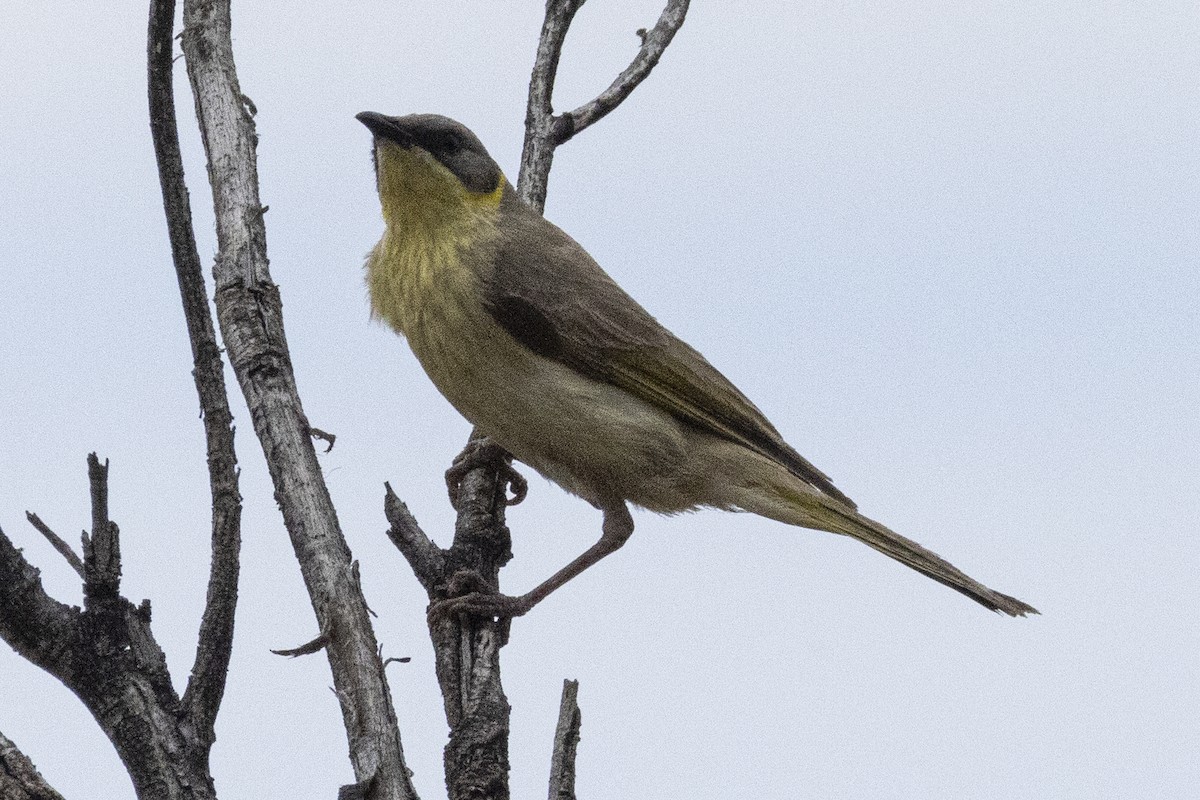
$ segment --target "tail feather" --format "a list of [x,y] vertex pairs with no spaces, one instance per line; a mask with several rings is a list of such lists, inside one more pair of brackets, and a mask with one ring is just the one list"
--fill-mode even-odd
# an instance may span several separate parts
[[978,582],[930,550],[851,509],[838,507],[835,501],[818,507],[817,521],[826,522],[824,529],[854,538],[944,585],[954,589],[993,611],[998,611],[1015,617],[1039,613],[1034,607],[1008,595],[996,591]]
[[1013,597],[996,591],[976,581],[933,552],[861,514],[833,498],[821,495],[806,486],[801,488],[777,487],[765,491],[760,487],[748,488],[739,493],[737,505],[749,511],[787,523],[849,536],[862,542],[901,563],[961,593],[987,608],[1015,617],[1039,613],[1034,607]]

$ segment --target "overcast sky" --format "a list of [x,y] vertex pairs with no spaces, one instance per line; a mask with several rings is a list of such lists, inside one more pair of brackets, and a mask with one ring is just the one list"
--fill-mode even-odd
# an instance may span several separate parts
[[[543,797],[561,679],[581,679],[580,798],[1185,798],[1200,784],[1200,588],[1200,367],[1200,12],[1194,2],[812,2],[742,4],[699,1],[653,76],[615,113],[558,151],[546,211],[661,321],[699,349],[763,409],[791,443],[877,519],[935,550],[978,579],[1038,606],[1041,618],[1005,619],[850,540],[717,511],[664,519],[640,511],[631,543],[514,624],[503,673],[512,704],[513,797]],[[146,121],[143,3],[0,3],[0,523],[62,601],[80,602],[79,579],[23,519],[29,508],[70,540],[88,523],[86,453],[111,459],[111,513],[123,531],[125,595],[154,601],[154,628],[182,689],[204,600],[209,524],[202,432]],[[446,732],[424,621],[425,595],[383,534],[382,482],[389,479],[433,537],[446,545],[453,520],[441,476],[470,428],[435,391],[402,341],[369,320],[361,261],[382,230],[361,111],[446,113],[471,126],[514,180],[541,2],[234,4],[234,41],[242,88],[258,107],[259,165],[273,276],[282,289],[291,351],[309,420],[339,437],[322,461],[387,655],[413,658],[389,669],[407,757],[423,798],[442,797],[441,751]],[[353,776],[325,657],[284,660],[267,652],[313,639],[316,626],[240,395],[233,396],[246,513],[237,642],[212,765],[223,798],[330,797]],[[0,647],[0,726],[68,798],[133,796],[117,756],[80,703],[59,683]],[[598,537],[600,514],[533,474],[528,501],[510,511],[515,557],[501,582],[513,594],[529,589]],[[556,107],[572,108],[604,88],[635,52],[635,29],[654,24],[659,1],[591,2],[579,13],[561,65]],[[215,251],[203,160],[180,61],[177,98],[201,254]]]

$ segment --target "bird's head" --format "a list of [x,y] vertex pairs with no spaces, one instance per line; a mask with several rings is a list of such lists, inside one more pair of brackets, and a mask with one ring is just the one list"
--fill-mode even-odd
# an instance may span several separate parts
[[385,219],[389,223],[411,224],[420,220],[448,221],[466,213],[497,208],[505,185],[505,177],[476,135],[459,122],[437,114],[417,114],[394,117],[372,112],[362,112],[355,117],[374,134],[374,158],[378,189]]

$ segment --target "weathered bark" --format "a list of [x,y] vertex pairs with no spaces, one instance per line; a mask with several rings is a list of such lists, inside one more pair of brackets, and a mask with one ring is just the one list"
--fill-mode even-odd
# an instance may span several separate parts
[[92,531],[83,536],[84,609],[68,606],[49,597],[42,587],[38,572],[0,531],[0,636],[25,658],[57,678],[83,701],[113,744],[142,800],[209,800],[216,797],[207,764],[212,730],[201,730],[186,713],[172,685],[163,653],[150,631],[150,602],[135,606],[120,595],[121,562],[119,528],[109,519],[107,504],[107,469],[93,453],[88,459],[92,504]]
[[265,455],[278,502],[323,636],[342,713],[357,783],[373,797],[404,800],[416,797],[405,765],[395,713],[365,601],[319,465],[296,386],[285,336],[279,291],[269,276],[263,208],[259,201],[252,104],[239,88],[231,44],[228,0],[186,0],[184,7],[183,47],[206,155],[217,223],[218,253],[214,269],[218,318],[223,339]]
[[[444,766],[449,800],[508,799],[508,744],[510,707],[500,681],[499,650],[507,640],[508,622],[470,618],[430,619],[430,633],[435,653],[435,666],[451,736],[444,750]],[[460,488],[459,515],[452,547],[442,551],[425,536],[389,486],[384,510],[392,526],[388,534],[406,556],[433,603],[463,592],[459,582],[465,575],[496,588],[500,567],[511,558],[511,540],[502,518],[507,499],[507,482],[490,469],[476,469],[467,474]]]
[[[509,707],[500,679],[499,652],[508,639],[509,621],[463,617],[453,619],[431,618],[429,627],[436,655],[436,669],[452,734],[443,755],[450,800],[505,800],[509,797],[508,764]],[[458,517],[453,545],[442,551],[428,539],[389,488],[385,508],[391,527],[389,535],[401,550],[434,603],[473,590],[481,580],[489,590],[499,591],[499,570],[511,557],[511,536],[505,524],[508,457],[502,455],[466,473],[457,492]],[[615,108],[648,75],[683,22],[688,6],[687,0],[669,0],[653,31],[641,33],[642,45],[629,67],[598,97],[568,114],[554,116],[551,103],[554,81],[566,33],[583,0],[548,0],[529,90],[525,140],[517,186],[522,199],[542,211],[555,148]],[[574,745],[567,750],[556,749],[556,785],[573,796]],[[476,430],[467,446],[470,450],[483,433]]]
[[669,0],[655,26],[648,31],[638,30],[642,45],[628,67],[597,97],[569,112],[554,116],[552,102],[553,89],[564,40],[572,20],[586,0],[547,0],[547,9],[530,83],[525,124],[526,130],[517,191],[529,204],[541,211],[544,207],[555,148],[614,110],[651,72],[685,20],[690,0]]
[[204,278],[193,231],[189,199],[180,155],[172,82],[175,0],[151,0],[147,40],[149,116],[172,252],[193,358],[193,373],[204,425],[212,507],[210,576],[193,669],[182,701],[186,712],[211,745],[216,715],[223,695],[232,648],[240,559],[240,524],[241,506],[232,420],[223,373],[224,367],[210,311]]
[[0,800],[63,800],[62,796],[48,784],[28,757],[18,749],[12,741],[0,733]]
[[556,728],[552,753],[548,800],[575,800],[575,764],[578,743],[580,739],[581,713],[577,700],[579,682],[571,680],[564,680],[558,722]]

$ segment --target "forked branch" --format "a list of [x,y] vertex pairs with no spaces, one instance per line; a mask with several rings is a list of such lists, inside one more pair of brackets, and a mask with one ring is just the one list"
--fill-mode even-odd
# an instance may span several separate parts
[[232,647],[240,561],[240,526],[241,504],[232,420],[224,378],[224,366],[216,336],[194,232],[179,143],[172,82],[175,0],[151,0],[147,40],[149,114],[171,247],[193,358],[193,374],[204,424],[212,508],[210,575],[194,664],[183,699],[186,712],[211,743],[216,716],[223,695]]
[[280,507],[321,631],[328,634],[325,650],[331,667],[335,693],[341,705],[357,787],[369,787],[372,798],[407,800],[416,797],[405,765],[394,708],[363,595],[311,439],[312,428],[304,414],[290,360],[278,289],[269,276],[263,208],[259,198],[253,107],[240,89],[232,48],[229,0],[185,0],[182,42],[206,155],[216,219],[218,254],[214,269],[217,311],[222,338],[249,409],[253,425],[264,453]]
[[0,531],[0,636],[22,656],[58,679],[79,697],[114,744],[139,796],[179,800],[209,800],[215,796],[207,762],[212,733],[201,731],[181,713],[181,703],[173,687],[162,650],[151,633],[149,601],[136,606],[120,595],[121,564],[119,527],[108,517],[108,466],[91,453],[87,459],[92,508],[92,530],[83,537],[84,610],[66,605],[51,598],[44,590],[37,571]]
[[555,80],[565,38],[573,18],[585,0],[548,0],[545,17],[530,83],[527,107],[525,140],[518,181],[518,193],[531,205],[542,211],[546,198],[549,172],[556,148],[615,109],[652,71],[686,18],[689,0],[669,0],[654,27],[650,31],[640,30],[641,46],[628,67],[597,97],[573,110],[559,115],[553,113],[552,99]]

